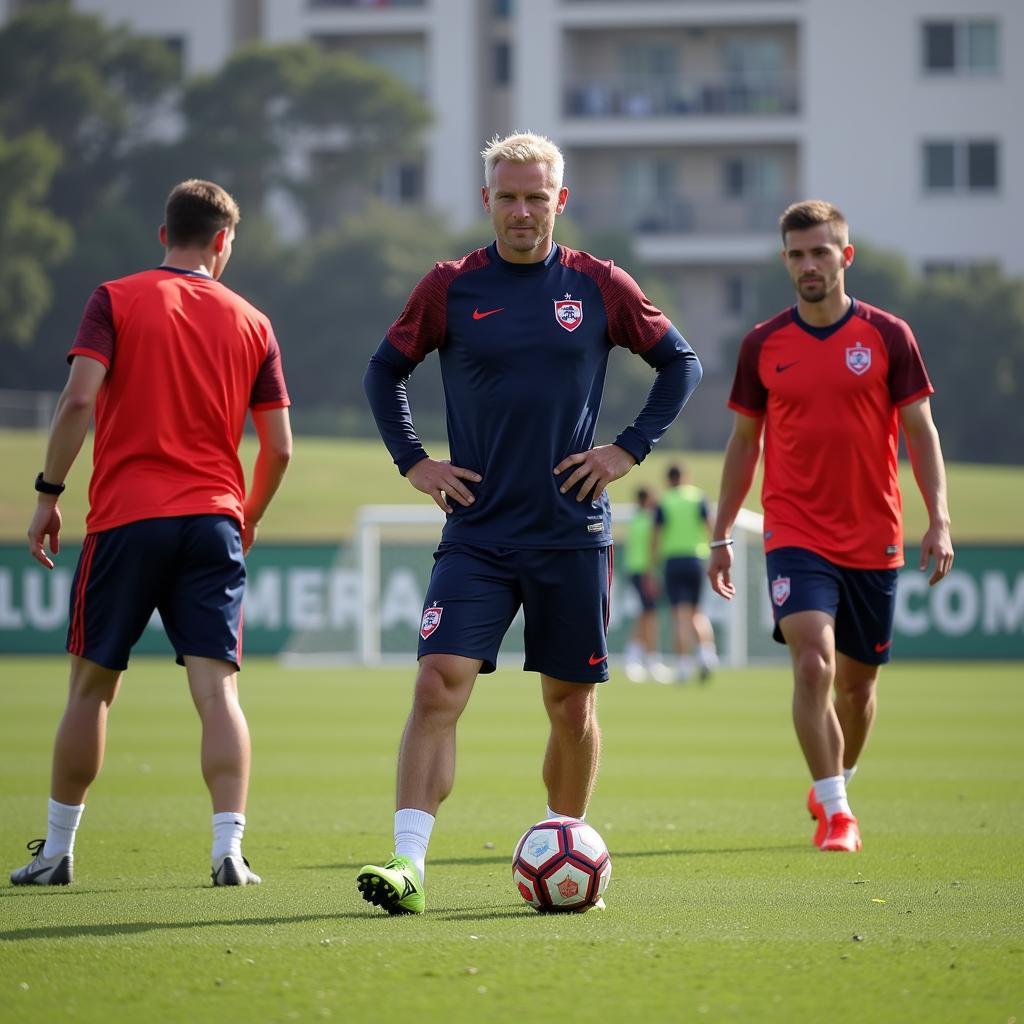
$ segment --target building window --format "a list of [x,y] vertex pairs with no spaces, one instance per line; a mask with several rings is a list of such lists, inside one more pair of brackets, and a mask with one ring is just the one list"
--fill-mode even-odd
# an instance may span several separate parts
[[511,82],[511,48],[508,42],[501,41],[494,45],[493,63],[494,71],[494,85],[501,87],[507,87]]
[[723,279],[723,310],[725,314],[738,318],[747,315],[752,305],[751,284],[750,280],[746,275],[737,273],[729,273]]
[[970,19],[972,20],[925,22],[922,26],[923,58],[924,70],[931,74],[994,74],[998,71],[999,59],[998,23],[992,20]]
[[927,192],[993,192],[999,188],[999,157],[998,144],[993,141],[932,141],[923,143],[923,161],[924,187]]
[[722,187],[723,195],[728,198],[775,198],[783,192],[784,171],[781,160],[774,155],[760,154],[751,154],[726,158],[722,164]]

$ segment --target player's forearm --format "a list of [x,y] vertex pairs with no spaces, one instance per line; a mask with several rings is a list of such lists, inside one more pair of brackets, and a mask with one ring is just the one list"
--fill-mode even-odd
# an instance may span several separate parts
[[761,452],[760,438],[756,441],[734,434],[727,445],[723,466],[722,478],[715,522],[712,533],[714,539],[724,539],[730,535],[743,501],[749,492],[756,472]]
[[92,418],[95,402],[65,390],[58,400],[51,426],[43,469],[43,476],[46,481],[56,484],[63,483],[81,449]]
[[290,446],[286,448],[261,446],[255,463],[251,488],[246,498],[244,511],[246,522],[255,524],[260,522],[282,482],[290,462],[291,452]]
[[917,485],[924,501],[932,525],[948,527],[950,522],[948,506],[946,477],[938,432],[932,424],[913,434],[904,431],[911,464]]
[[407,394],[406,385],[413,363],[409,360],[410,366],[398,365],[400,354],[385,348],[385,341],[371,359],[363,378],[364,390],[381,437],[400,472],[405,475],[412,466],[426,458],[427,454],[414,428]]
[[657,374],[644,406],[634,423],[618,436],[614,443],[630,453],[638,462],[642,461],[675,420],[701,380],[703,371],[697,356],[682,336],[674,329],[644,357],[656,369]]

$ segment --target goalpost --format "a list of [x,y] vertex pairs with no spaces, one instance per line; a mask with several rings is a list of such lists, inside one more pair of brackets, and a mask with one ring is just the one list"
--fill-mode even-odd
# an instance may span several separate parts
[[[332,567],[339,588],[356,597],[357,615],[343,627],[301,631],[291,636],[281,656],[291,663],[405,664],[415,657],[422,605],[444,517],[438,507],[424,503],[417,505],[364,505],[360,510],[352,543],[341,546]],[[727,602],[706,588],[702,604],[714,626],[722,663],[734,667],[781,658],[783,649],[771,641],[771,611],[768,602],[761,537],[762,516],[742,508],[733,532],[735,598]],[[614,661],[619,658],[640,604],[623,571],[618,572],[613,583],[609,646]],[[523,652],[521,612],[502,646],[503,665]],[[613,533],[618,541],[634,510],[631,504],[615,504],[612,510]],[[670,646],[667,616],[661,630],[664,649]]]

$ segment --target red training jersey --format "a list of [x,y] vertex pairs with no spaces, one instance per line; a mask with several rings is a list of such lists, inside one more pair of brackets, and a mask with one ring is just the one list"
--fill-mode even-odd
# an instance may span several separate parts
[[902,505],[898,482],[898,408],[934,393],[917,344],[908,323],[882,310],[855,300],[840,322],[820,329],[803,322],[794,307],[755,327],[743,340],[728,406],[741,414],[765,417],[765,459],[763,493],[765,550],[794,546],[808,549],[841,566],[866,569],[896,568],[902,565]]
[[96,400],[94,464],[90,485],[87,529],[90,534],[142,519],[197,514],[227,514],[242,523],[246,479],[237,452],[248,410],[281,408],[290,405],[281,366],[280,351],[268,317],[209,275],[161,267],[105,283],[93,291],[67,359],[84,356],[98,360],[109,370]]

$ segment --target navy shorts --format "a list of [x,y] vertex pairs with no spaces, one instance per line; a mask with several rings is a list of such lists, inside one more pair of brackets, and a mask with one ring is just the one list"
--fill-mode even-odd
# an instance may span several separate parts
[[893,631],[897,577],[897,569],[866,570],[840,567],[810,550],[794,547],[785,547],[766,553],[769,589],[776,626],[773,635],[775,640],[786,643],[778,624],[784,617],[797,612],[815,610],[829,613],[835,620],[836,649],[841,653],[864,664],[879,665],[889,662]]
[[525,617],[525,669],[570,682],[593,683],[608,680],[607,632],[613,559],[611,547],[563,550],[504,549],[442,543],[436,554],[421,622],[418,655],[451,654],[482,660],[481,673],[494,672],[500,644],[521,606]]
[[233,518],[218,514],[145,519],[86,536],[72,585],[67,650],[112,670],[125,670],[131,649],[141,636],[156,609],[180,663],[185,655],[218,659],[240,665],[242,604],[246,577],[239,526]]
[[637,573],[630,576],[630,581],[638,596],[643,611],[653,611],[656,607],[656,597],[652,579],[649,574],[641,574]]
[[667,559],[665,565],[665,586],[669,602],[673,605],[684,604],[699,605],[704,578],[704,565],[701,559],[694,556],[678,556]]

